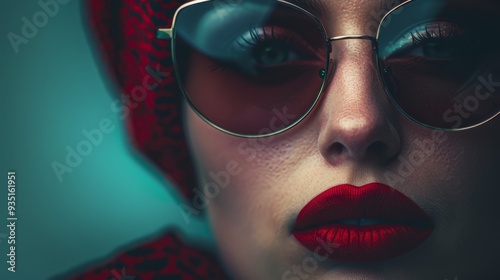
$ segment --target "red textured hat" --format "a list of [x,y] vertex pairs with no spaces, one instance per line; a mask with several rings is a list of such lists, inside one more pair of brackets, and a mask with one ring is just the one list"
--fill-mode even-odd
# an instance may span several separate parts
[[183,128],[181,107],[182,97],[180,89],[175,80],[169,40],[156,40],[156,28],[171,26],[172,19],[175,11],[182,3],[177,1],[163,0],[89,0],[86,5],[92,35],[98,37],[93,40],[96,44],[107,69],[118,86],[120,93],[130,100],[127,106],[119,110],[120,115],[124,116],[134,147],[154,163],[167,177],[173,181],[184,196],[188,198],[192,196],[192,190],[196,182],[193,164],[189,154]]

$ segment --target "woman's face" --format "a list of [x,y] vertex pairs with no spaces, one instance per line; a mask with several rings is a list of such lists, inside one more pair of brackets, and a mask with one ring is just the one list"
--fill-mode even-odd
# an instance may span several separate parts
[[[208,200],[208,214],[223,259],[235,279],[463,279],[477,275],[492,276],[496,273],[497,253],[500,249],[500,239],[496,237],[500,227],[496,220],[500,208],[498,202],[500,174],[498,168],[500,160],[500,117],[476,128],[457,132],[442,132],[419,126],[401,114],[388,99],[378,73],[370,40],[343,40],[332,42],[336,52],[332,59],[334,71],[319,102],[311,113],[300,124],[285,132],[271,137],[251,139],[228,135],[210,126],[186,105],[186,122],[191,150],[196,161],[202,191],[207,186],[218,186]],[[294,236],[296,218],[303,208],[318,195],[346,184],[361,188],[373,182],[385,184],[410,199],[427,214],[432,222],[432,232],[413,249],[404,250],[392,258],[367,262],[362,260],[340,261],[335,255],[344,253],[345,244],[324,244],[316,250],[309,249]],[[387,11],[397,1],[365,0],[354,1],[320,0],[326,12],[320,18],[330,37],[353,34],[374,35],[367,26]],[[475,16],[480,17],[481,4],[487,0],[470,1],[455,1],[467,9],[475,7]],[[492,73],[483,77],[490,80],[490,89],[500,91],[500,73]],[[389,194],[386,199],[373,201],[376,205],[395,205]],[[350,248],[351,252],[365,254],[363,249]],[[346,220],[340,222],[347,226],[355,222]],[[383,221],[369,220],[375,225]],[[277,117],[285,121],[286,114]],[[401,211],[396,207],[392,212]]]

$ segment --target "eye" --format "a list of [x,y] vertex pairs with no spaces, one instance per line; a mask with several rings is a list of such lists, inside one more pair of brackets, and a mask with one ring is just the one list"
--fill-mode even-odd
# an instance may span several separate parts
[[384,57],[395,57],[406,56],[419,57],[423,59],[434,60],[448,60],[467,56],[474,53],[477,48],[478,42],[471,33],[462,29],[457,25],[451,22],[445,21],[433,22],[425,23],[411,29],[393,43],[390,49],[385,50]]
[[464,33],[457,31],[453,25],[439,24],[426,26],[424,32],[417,30],[412,33],[413,51],[411,54],[426,57],[432,59],[448,59],[455,58],[459,56],[467,54],[467,48],[471,42]]
[[460,53],[460,49],[453,41],[437,40],[427,40],[429,41],[420,43],[420,48],[415,49],[411,54],[425,57],[435,59],[447,59],[457,57]]
[[297,55],[290,50],[287,46],[281,42],[267,42],[261,44],[254,47],[253,56],[255,58],[256,62],[262,65],[276,65],[286,63],[289,59],[289,57],[293,57]]
[[237,37],[225,47],[228,56],[231,60],[217,60],[213,68],[224,70],[230,69],[239,71],[247,75],[254,76],[262,75],[262,71],[268,71],[272,69],[275,71],[286,71],[292,68],[302,67],[313,64],[317,66],[317,61],[323,61],[324,54],[320,48],[312,46],[305,38],[296,32],[288,28],[276,26],[264,26],[250,29]]
[[285,28],[271,26],[269,27],[261,27],[253,29],[240,36],[240,38],[236,41],[237,47],[234,48],[235,51],[245,55],[239,57],[252,64],[265,67],[282,65],[305,59],[311,56],[312,51],[306,40],[294,32]]

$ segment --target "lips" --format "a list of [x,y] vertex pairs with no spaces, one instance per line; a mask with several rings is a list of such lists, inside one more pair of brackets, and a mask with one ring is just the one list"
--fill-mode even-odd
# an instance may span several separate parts
[[378,183],[372,183],[359,187],[348,185],[341,185],[331,188],[320,194],[309,202],[298,214],[293,231],[293,235],[300,243],[311,251],[315,252],[326,244],[334,248],[328,252],[328,257],[334,260],[342,262],[374,262],[388,260],[404,254],[417,247],[429,237],[433,229],[432,219],[412,200],[396,190],[386,185]]

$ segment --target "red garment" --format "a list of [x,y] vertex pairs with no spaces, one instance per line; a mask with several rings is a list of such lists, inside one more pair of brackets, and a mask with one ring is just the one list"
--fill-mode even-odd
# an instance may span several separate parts
[[97,265],[90,269],[89,268],[83,269],[84,272],[80,271],[69,275],[56,277],[52,279],[94,280],[162,280],[166,279],[191,280],[199,279],[214,280],[221,280],[228,279],[214,257],[204,251],[185,245],[174,233],[164,235],[159,239],[153,240],[133,249],[118,254],[103,265]]
[[[195,174],[185,139],[181,118],[181,97],[180,90],[175,80],[171,57],[170,41],[156,39],[156,28],[161,27],[170,27],[174,12],[182,3],[174,1],[147,0],[89,0],[84,3],[91,40],[96,44],[97,60],[105,62],[105,71],[111,74],[113,80],[118,87],[118,92],[130,99],[128,109],[117,112],[126,121],[134,147],[155,164],[178,188],[185,197],[189,199],[196,181]],[[115,257],[107,260],[105,265],[92,265],[68,276],[60,276],[55,279],[114,279],[118,280],[175,279],[183,280],[194,279],[228,279],[214,257],[203,251],[186,245],[172,233],[167,233],[160,238],[141,245],[132,250],[121,253]],[[142,95],[145,88],[147,96]]]
[[[84,3],[88,20],[90,40],[96,44],[97,56],[97,61],[105,63],[105,72],[110,73],[113,80],[118,87],[118,92],[130,100],[128,110],[120,110],[119,115],[127,123],[132,142],[136,149],[154,163],[176,186],[185,197],[190,198],[193,194],[192,190],[196,183],[194,168],[189,154],[183,128],[181,106],[182,96],[174,77],[173,63],[171,57],[171,49],[169,40],[156,39],[156,30],[160,27],[170,27],[174,13],[182,3],[168,0],[89,0]],[[153,84],[157,86],[149,90]],[[144,92],[148,93],[144,99]]]

